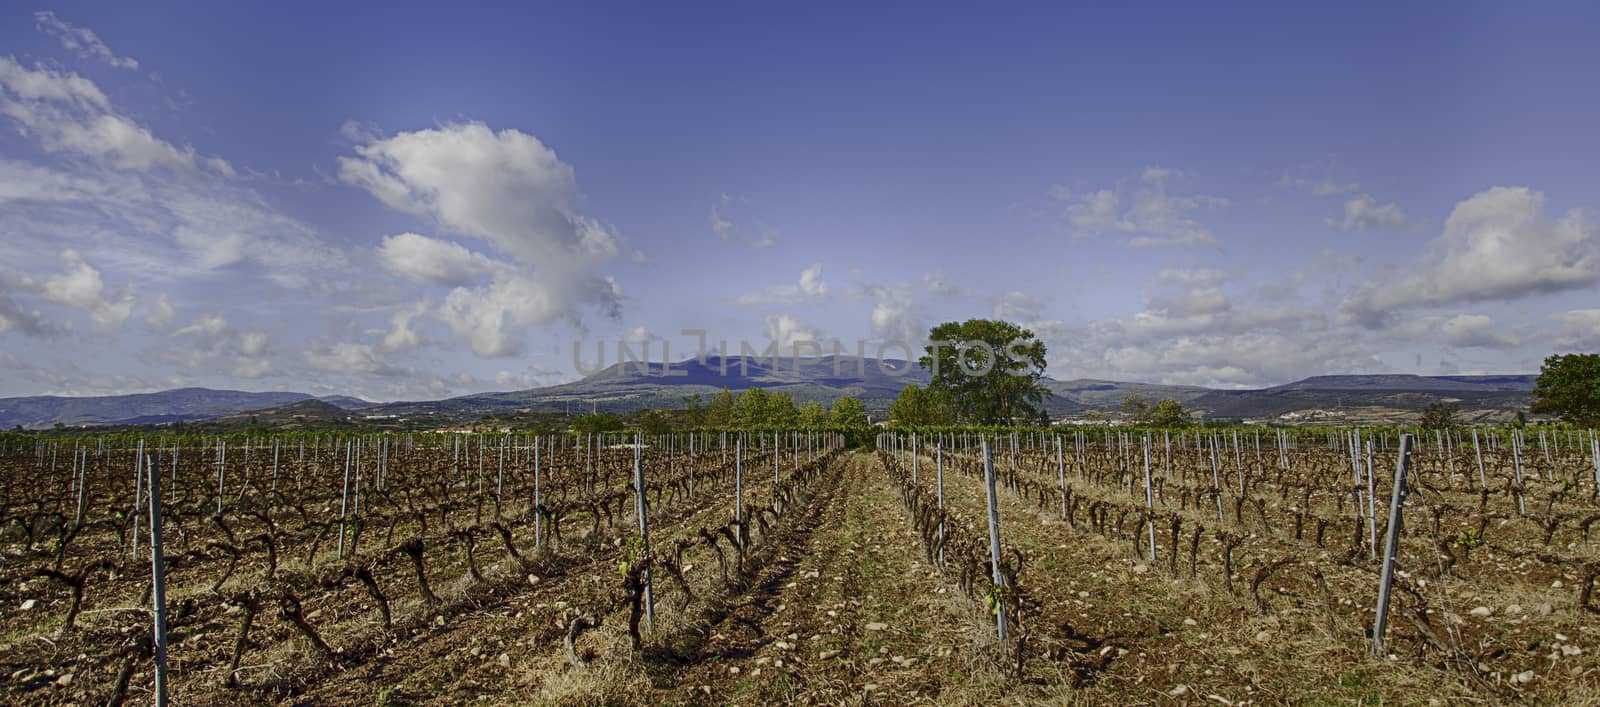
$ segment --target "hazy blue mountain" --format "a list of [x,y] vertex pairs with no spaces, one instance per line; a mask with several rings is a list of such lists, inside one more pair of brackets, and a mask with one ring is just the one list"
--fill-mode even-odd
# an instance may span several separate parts
[[[881,416],[904,385],[927,385],[929,373],[902,360],[860,362],[850,357],[778,358],[709,356],[704,362],[690,358],[664,369],[661,365],[617,364],[573,382],[528,390],[482,393],[441,400],[378,404],[346,396],[315,397],[293,392],[258,393],[190,388],[145,394],[81,398],[46,396],[0,399],[0,427],[47,428],[58,422],[68,425],[151,424],[210,419],[250,413],[329,420],[343,418],[338,411],[361,410],[361,415],[454,422],[519,411],[580,413],[596,410],[621,414],[657,406],[682,407],[687,396],[698,394],[706,402],[724,388],[737,392],[756,387],[789,394],[799,401],[815,400],[827,404],[841,396],[859,397],[874,416]],[[1253,390],[1220,390],[1198,387],[1085,379],[1044,381],[1053,394],[1046,406],[1054,417],[1095,410],[1116,411],[1127,394],[1153,399],[1172,398],[1211,417],[1262,418],[1299,410],[1367,407],[1418,410],[1433,402],[1455,403],[1466,409],[1520,410],[1528,405],[1535,375],[1447,376],[1377,374],[1317,376],[1283,385]],[[322,404],[283,408],[309,400]]]
[[[197,388],[184,388],[151,393],[110,396],[79,397],[43,396],[0,398],[0,428],[48,428],[57,423],[68,425],[157,424],[208,419],[313,399],[311,395],[293,392],[251,392]],[[344,401],[365,406],[372,404],[346,396],[337,396],[332,402]]]
[[1331,409],[1359,406],[1392,408],[1402,410],[1420,410],[1430,404],[1439,402],[1459,405],[1462,409],[1524,409],[1529,405],[1536,375],[1453,376],[1425,376],[1394,374],[1316,376],[1284,385],[1255,390],[1214,390],[1192,399],[1189,404],[1216,417],[1267,417],[1308,409]]

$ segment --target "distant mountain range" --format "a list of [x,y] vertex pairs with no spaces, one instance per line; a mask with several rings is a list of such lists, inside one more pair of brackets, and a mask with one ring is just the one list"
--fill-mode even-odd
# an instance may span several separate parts
[[[48,428],[58,423],[70,426],[95,425],[138,425],[203,420],[286,405],[316,398],[308,394],[292,392],[249,392],[200,388],[183,388],[152,393],[93,397],[43,396],[0,398],[0,428]],[[373,404],[350,396],[330,396],[320,400],[345,409],[359,409]]]
[[[880,417],[905,384],[927,385],[930,376],[911,362],[893,360],[861,362],[851,357],[790,358],[710,357],[703,362],[692,358],[665,369],[658,362],[643,370],[636,363],[614,365],[574,382],[527,390],[476,394],[440,400],[375,404],[347,396],[317,397],[293,392],[253,393],[192,388],[137,395],[76,398],[50,396],[0,399],[0,427],[48,428],[58,422],[68,425],[152,424],[255,414],[270,419],[294,417],[328,420],[359,410],[359,417],[436,421],[443,424],[525,411],[583,413],[595,410],[622,414],[652,407],[683,407],[688,396],[697,395],[706,403],[725,387],[736,392],[756,387],[789,394],[799,401],[829,402],[844,395],[861,398],[869,411]],[[1317,376],[1279,386],[1249,391],[1085,379],[1044,381],[1053,394],[1046,406],[1054,417],[1118,409],[1125,396],[1135,394],[1152,399],[1173,398],[1209,417],[1260,419],[1301,411],[1361,409],[1411,414],[1434,402],[1455,403],[1464,409],[1506,418],[1529,405],[1534,375],[1434,376],[1377,374]]]

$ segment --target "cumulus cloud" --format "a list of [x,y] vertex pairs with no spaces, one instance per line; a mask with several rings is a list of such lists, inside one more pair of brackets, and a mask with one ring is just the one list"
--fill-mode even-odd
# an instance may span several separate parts
[[140,63],[132,57],[118,56],[90,29],[73,25],[61,20],[52,11],[42,10],[33,14],[40,31],[56,39],[63,48],[76,53],[81,59],[100,61],[118,69],[137,69]]
[[1557,344],[1568,349],[1590,351],[1600,350],[1600,309],[1577,309],[1556,313],[1551,316],[1561,325],[1554,338]]
[[38,292],[47,301],[81,310],[87,313],[96,328],[105,331],[117,329],[125,322],[131,312],[133,297],[128,293],[116,294],[109,293],[102,280],[100,271],[85,261],[74,251],[68,250],[61,255],[68,268],[64,273],[47,278]]
[[0,334],[15,331],[30,336],[48,336],[56,334],[57,330],[45,321],[38,310],[27,310],[8,294],[0,289]]
[[223,159],[199,155],[191,146],[180,147],[160,139],[143,126],[113,111],[104,93],[92,82],[74,73],[60,72],[40,66],[26,68],[11,57],[0,57],[0,113],[10,118],[25,133],[35,138],[45,150],[56,152],[70,152],[96,159],[119,169],[142,171],[163,167],[190,174],[208,171],[232,177],[235,169]]
[[145,299],[145,323],[152,328],[160,329],[169,325],[175,317],[175,312],[167,293],[158,293],[153,299]]
[[388,363],[377,349],[370,345],[353,342],[314,340],[303,354],[304,362],[314,370],[343,375],[395,376],[405,372]]
[[1512,337],[1496,332],[1492,318],[1485,315],[1463,313],[1449,318],[1440,323],[1438,332],[1441,341],[1448,346],[1498,349],[1515,347],[1518,342]]
[[774,245],[781,234],[776,228],[764,223],[757,222],[754,227],[748,228],[736,225],[730,218],[730,213],[746,202],[744,198],[736,198],[724,192],[711,207],[708,219],[711,230],[724,242],[742,242],[753,248],[765,248]]
[[389,320],[391,328],[385,334],[379,349],[387,354],[416,348],[424,344],[427,340],[418,332],[414,321],[432,309],[427,302],[419,302],[411,307],[399,309],[392,313]]
[[481,254],[471,252],[459,244],[407,232],[383,238],[378,250],[378,259],[381,266],[390,273],[413,280],[448,287],[460,287],[470,284],[501,264]]
[[[626,249],[621,239],[610,227],[584,214],[574,170],[535,136],[513,129],[494,130],[476,121],[368,139],[355,147],[356,156],[339,157],[339,176],[344,182],[364,189],[391,208],[425,219],[449,234],[481,240],[514,262],[497,268],[459,245],[415,235],[387,238],[379,250],[387,269],[452,288],[435,315],[482,356],[510,356],[522,350],[527,327],[563,319],[578,322],[582,310],[595,309],[612,318],[620,313],[621,292],[613,280],[598,273],[598,268]],[[444,256],[444,263],[424,264],[416,259],[423,255]],[[468,285],[469,278],[488,272],[488,283]]]
[[815,329],[793,316],[785,314],[765,316],[767,339],[777,345],[779,355],[796,355],[796,346],[801,342],[814,343],[820,339]]
[[1031,321],[1039,318],[1043,303],[1039,298],[1026,292],[1018,291],[1009,291],[999,297],[993,307],[992,314],[993,318],[1015,321]]
[[1581,210],[1574,209],[1555,222],[1544,218],[1544,194],[1524,187],[1497,187],[1478,193],[1454,206],[1441,235],[1431,242],[1425,255],[1396,275],[1365,282],[1340,304],[1341,316],[1373,329],[1386,325],[1394,309],[1502,300],[1592,287],[1600,282],[1600,228]]
[[215,371],[242,378],[260,378],[273,372],[274,368],[267,333],[256,330],[239,330],[229,325],[227,319],[219,314],[205,314],[173,332],[168,347],[146,352],[150,358],[184,370],[189,373]]
[[736,298],[735,302],[740,305],[755,306],[778,304],[796,304],[810,300],[816,300],[826,297],[828,293],[828,285],[822,278],[822,265],[818,263],[805,268],[800,274],[796,285],[778,285],[756,293],[747,293]]
[[1403,210],[1396,204],[1379,202],[1368,194],[1361,194],[1345,202],[1342,221],[1328,218],[1327,222],[1330,226],[1342,231],[1361,231],[1404,226],[1407,222],[1407,218]]
[[1061,213],[1075,238],[1109,234],[1126,235],[1128,245],[1135,247],[1179,246],[1212,246],[1220,243],[1211,230],[1192,216],[1194,212],[1227,206],[1228,200],[1220,197],[1201,195],[1172,195],[1168,189],[1168,181],[1185,175],[1177,169],[1152,166],[1144,169],[1135,183],[1084,192],[1062,185],[1053,185],[1048,192],[1053,199],[1063,204]]
[[33,336],[49,336],[73,329],[71,321],[54,322],[46,320],[47,314],[23,306],[13,298],[18,295],[86,313],[94,329],[103,332],[112,332],[120,328],[131,314],[134,298],[125,288],[114,290],[106,286],[99,269],[88,263],[75,251],[68,249],[59,255],[63,270],[39,280],[14,270],[0,269],[0,332],[14,330]]
[[856,296],[872,303],[869,318],[869,328],[872,335],[881,340],[903,342],[915,348],[921,346],[929,331],[920,313],[920,308],[910,286],[905,284],[885,284],[867,283],[860,286]]

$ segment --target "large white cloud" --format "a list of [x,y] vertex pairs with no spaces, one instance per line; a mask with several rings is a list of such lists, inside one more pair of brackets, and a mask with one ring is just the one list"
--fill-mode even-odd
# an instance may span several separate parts
[[1496,187],[1476,194],[1454,206],[1441,235],[1429,244],[1427,254],[1395,275],[1365,282],[1339,305],[1343,317],[1369,327],[1382,327],[1396,309],[1415,306],[1431,306],[1500,300],[1592,287],[1600,283],[1600,229],[1583,211],[1574,209],[1555,222],[1544,217],[1544,194],[1524,187]]
[[[528,326],[562,320],[578,322],[587,308],[615,318],[620,312],[620,289],[597,269],[626,250],[622,240],[611,228],[584,214],[574,170],[538,138],[515,129],[492,130],[484,123],[472,122],[396,134],[386,138],[369,137],[355,148],[356,155],[339,158],[339,178],[370,193],[391,208],[423,218],[449,234],[481,240],[511,260],[498,267],[457,245],[409,233],[386,239],[379,252],[387,267],[404,275],[452,287],[436,314],[482,356],[510,356],[522,350]],[[424,266],[417,256],[443,256],[443,261]],[[492,273],[488,283],[468,284],[474,275]]]

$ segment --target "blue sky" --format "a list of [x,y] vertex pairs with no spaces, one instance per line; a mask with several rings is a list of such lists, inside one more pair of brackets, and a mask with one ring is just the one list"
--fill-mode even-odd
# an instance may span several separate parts
[[1243,5],[948,5],[554,4],[513,8],[188,3],[157,6],[70,4],[8,7],[0,18],[0,395],[130,393],[184,385],[356,394],[381,401],[522,388],[576,378],[572,347],[631,340],[687,356],[700,329],[732,346],[857,341],[913,340],[939,321],[998,315],[1027,325],[1050,344],[1050,375],[1248,387],[1334,372],[1529,372],[1550,352],[1600,349],[1600,164],[1595,161],[1600,104],[1593,4]]

